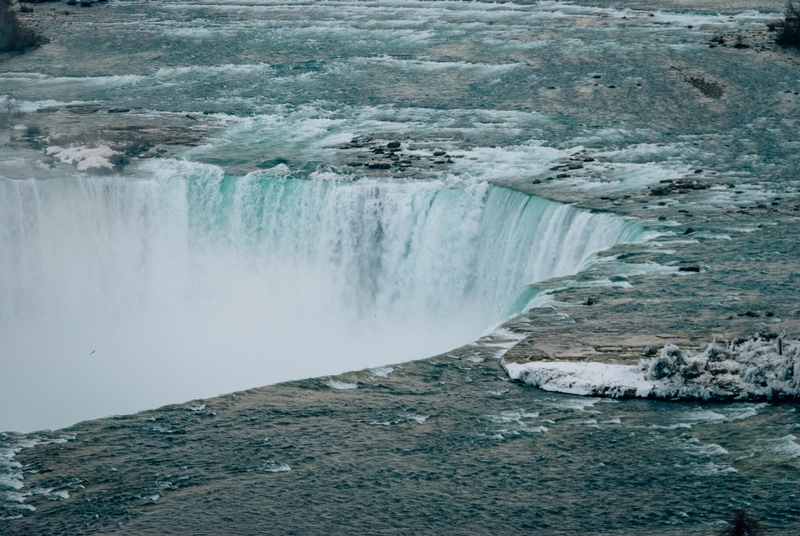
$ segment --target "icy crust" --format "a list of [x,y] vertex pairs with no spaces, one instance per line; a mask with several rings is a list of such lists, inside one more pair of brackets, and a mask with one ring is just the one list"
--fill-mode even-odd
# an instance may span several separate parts
[[740,343],[723,346],[711,343],[704,352],[694,356],[674,345],[666,345],[658,356],[631,366],[585,362],[553,362],[503,363],[510,378],[548,391],[580,395],[622,398],[698,399],[707,400],[767,400],[785,398],[800,398],[800,339],[785,343],[781,338],[774,341],[755,338]]
[[111,172],[115,170],[119,164],[123,162],[124,156],[120,153],[103,144],[95,148],[79,147],[64,148],[57,146],[51,146],[46,149],[45,154],[57,158],[62,162],[75,165],[79,171]]

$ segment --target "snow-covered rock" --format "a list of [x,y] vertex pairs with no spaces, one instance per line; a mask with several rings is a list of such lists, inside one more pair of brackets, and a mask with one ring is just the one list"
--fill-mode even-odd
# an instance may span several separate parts
[[65,163],[76,165],[79,171],[111,171],[115,170],[117,165],[124,159],[124,155],[104,145],[93,148],[89,148],[80,146],[76,147],[63,148],[58,146],[51,146],[46,149],[46,155],[55,157]]
[[572,394],[617,397],[640,397],[678,399],[729,400],[749,400],[800,397],[800,341],[785,342],[781,339],[774,341],[755,338],[741,343],[722,346],[711,343],[705,351],[695,356],[673,345],[666,345],[658,356],[631,366],[586,362],[552,362],[502,363],[510,378],[545,390]]

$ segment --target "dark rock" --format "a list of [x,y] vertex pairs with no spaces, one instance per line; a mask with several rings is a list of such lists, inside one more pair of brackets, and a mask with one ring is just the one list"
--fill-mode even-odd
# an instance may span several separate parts
[[657,219],[660,221],[665,221],[667,218],[665,216],[661,216]]
[[765,313],[766,318],[767,317],[775,317],[774,312],[770,311],[769,311]]
[[684,272],[696,272],[694,273],[700,272],[700,267],[698,266],[681,266],[680,268],[679,266],[679,271]]
[[595,79],[600,79],[601,77],[601,75],[595,75],[591,77]]
[[759,314],[752,311],[748,311],[744,313],[739,313],[738,316],[744,316],[752,318],[757,318],[760,316]]
[[108,108],[108,113],[126,113],[130,111],[130,109],[128,108],[110,108],[109,110]]
[[688,235],[694,233],[695,231],[693,228],[689,227],[684,231],[683,235]]
[[433,152],[433,156],[436,157],[443,156],[447,155],[445,151],[437,150]]
[[570,175],[566,173],[560,173],[562,174],[557,174],[556,177],[557,179],[566,178],[570,177]]
[[584,305],[589,306],[593,305],[597,303],[596,299],[595,299],[591,297],[587,297],[585,301],[584,300]]
[[148,152],[151,146],[146,143],[134,141],[131,144],[124,148],[124,152],[127,156],[132,157],[136,157]]
[[391,168],[391,164],[387,162],[371,162],[367,165],[371,169],[389,169]]
[[399,148],[401,144],[399,141],[392,141],[387,144],[387,148],[392,149]]
[[124,154],[119,153],[115,153],[107,159],[116,169],[119,169],[130,163],[129,158]]
[[699,174],[703,172],[703,169],[697,169],[693,172],[696,174]]
[[540,184],[542,181],[539,179],[535,179],[533,182],[533,184]]
[[646,346],[648,347],[645,347],[642,354],[647,357],[651,357],[657,354],[657,350],[650,346]]

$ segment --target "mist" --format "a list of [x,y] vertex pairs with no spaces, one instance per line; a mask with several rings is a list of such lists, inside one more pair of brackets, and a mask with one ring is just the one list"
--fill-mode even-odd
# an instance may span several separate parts
[[589,213],[484,183],[450,186],[441,181],[408,182],[299,180],[260,173],[231,178],[214,166],[173,162],[158,169],[141,169],[138,177],[68,177],[58,180],[0,181],[0,365],[0,430],[26,431],[67,426],[81,420],[131,412],[289,380],[316,377],[428,357],[472,341],[525,306],[520,300],[533,282],[578,271],[592,253],[637,236],[641,229],[619,218]]

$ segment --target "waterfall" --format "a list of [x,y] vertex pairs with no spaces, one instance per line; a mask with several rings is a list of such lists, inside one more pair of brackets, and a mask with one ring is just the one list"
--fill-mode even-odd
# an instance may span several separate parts
[[[137,178],[72,176],[57,180],[0,180],[0,363],[5,370],[0,383],[0,429],[13,420],[10,410],[32,386],[52,404],[41,415],[63,425],[78,417],[98,416],[276,382],[420,358],[466,343],[524,308],[529,284],[578,271],[593,253],[641,235],[640,227],[620,218],[585,211],[482,182],[450,184],[444,181],[390,181],[365,178],[357,181],[301,180],[258,171],[243,177],[225,175],[219,167],[165,160]],[[101,409],[90,402],[99,399],[116,401]]]

